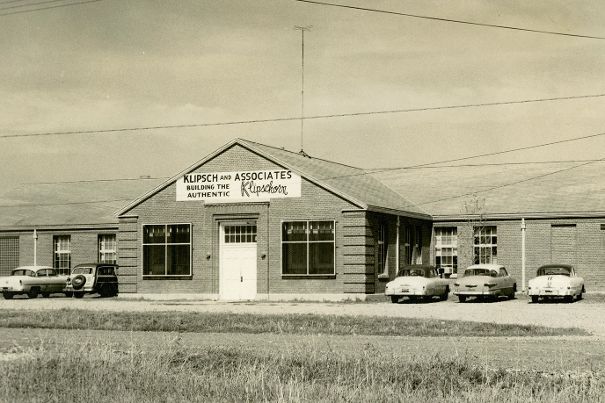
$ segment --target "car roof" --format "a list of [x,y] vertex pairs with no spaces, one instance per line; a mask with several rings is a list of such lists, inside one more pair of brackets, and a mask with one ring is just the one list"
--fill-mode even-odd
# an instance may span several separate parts
[[118,266],[117,264],[109,263],[83,263],[75,266],[72,268],[85,267],[89,267],[108,266],[112,266],[116,267]]
[[539,267],[539,269],[546,268],[563,268],[572,269],[573,267],[572,265],[566,264],[547,264]]
[[43,269],[55,269],[49,266],[35,266],[31,265],[33,266],[21,266],[14,269],[13,270],[25,270],[37,271]]
[[480,269],[499,270],[500,268],[504,268],[504,266],[499,264],[477,264],[468,267],[464,270],[471,269]]
[[406,265],[401,268],[401,270],[402,270],[421,269],[422,270],[435,270],[436,268],[435,266],[427,265]]

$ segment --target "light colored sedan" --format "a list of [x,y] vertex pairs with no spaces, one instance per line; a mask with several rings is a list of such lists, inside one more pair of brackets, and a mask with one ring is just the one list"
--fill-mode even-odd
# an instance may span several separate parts
[[407,297],[410,299],[428,299],[436,296],[443,300],[447,299],[449,292],[449,281],[438,276],[436,267],[431,266],[406,266],[401,268],[394,280],[386,284],[385,295],[391,298],[392,303],[397,303],[403,297]]
[[58,275],[55,269],[47,266],[23,266],[17,268],[12,271],[10,276],[0,277],[0,288],[5,299],[12,299],[14,295],[25,294],[30,298],[35,298],[40,294],[47,298],[52,293],[65,293],[67,296],[69,293],[65,291],[67,276],[63,275]]
[[479,264],[468,267],[464,271],[463,276],[458,278],[454,284],[454,295],[458,296],[460,302],[465,302],[468,297],[487,298],[496,298],[500,296],[504,296],[513,299],[517,290],[516,280],[510,276],[504,266],[495,264]]
[[575,296],[578,300],[582,299],[582,295],[585,291],[584,279],[577,275],[573,266],[564,264],[551,264],[542,266],[537,271],[537,276],[528,282],[528,295],[531,299],[532,303],[537,303],[541,299],[562,298],[567,302],[572,302]]

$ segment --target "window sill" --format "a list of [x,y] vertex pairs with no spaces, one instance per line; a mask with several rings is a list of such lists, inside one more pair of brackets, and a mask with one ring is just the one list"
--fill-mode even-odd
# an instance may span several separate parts
[[191,280],[193,279],[193,275],[173,276],[147,276],[143,275],[143,280]]
[[282,274],[282,279],[318,279],[322,280],[329,279],[334,279],[336,278],[336,274],[329,274],[321,275],[323,274],[313,275],[292,275]]

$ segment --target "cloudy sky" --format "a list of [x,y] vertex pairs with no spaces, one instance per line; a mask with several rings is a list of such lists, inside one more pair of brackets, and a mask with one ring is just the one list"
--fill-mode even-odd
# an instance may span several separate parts
[[[303,3],[291,0],[108,0],[13,15],[35,0],[0,1],[0,136],[36,133],[224,122],[299,116],[300,107],[300,34],[293,25],[313,25],[306,35],[306,116],[335,114],[599,94],[605,94],[605,40],[567,37],[458,24]],[[312,155],[366,168],[402,166],[449,159],[605,132],[605,97],[537,103],[310,120],[305,123],[305,151]],[[35,182],[171,176],[237,136],[297,151],[300,147],[300,123],[293,121],[254,124],[73,135],[0,138],[1,186]],[[605,37],[605,2],[558,0],[468,0],[455,2],[440,0],[337,0],[343,4],[468,21]],[[520,161],[605,158],[605,136],[571,143],[501,156],[497,161]],[[75,4],[76,0],[55,1],[48,5]]]

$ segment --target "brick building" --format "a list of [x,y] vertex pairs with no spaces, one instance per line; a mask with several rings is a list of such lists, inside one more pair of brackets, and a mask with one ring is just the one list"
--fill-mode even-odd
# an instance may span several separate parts
[[[603,196],[602,162],[580,166],[537,164],[531,167],[473,166],[394,170],[369,174],[361,169],[239,139],[233,141],[166,181],[149,180],[64,184],[60,190],[41,187],[4,197],[6,208],[0,209],[0,272],[4,274],[17,265],[32,264],[35,249],[38,263],[66,269],[87,261],[118,260],[121,292],[142,294],[186,294],[232,300],[242,299],[333,298],[352,297],[383,292],[386,280],[394,277],[398,267],[410,263],[436,263],[449,275],[474,262],[499,262],[521,281],[522,237],[525,241],[526,280],[532,277],[539,265],[554,262],[573,263],[585,278],[587,291],[605,290],[605,202]],[[40,194],[58,199],[40,203]]]

